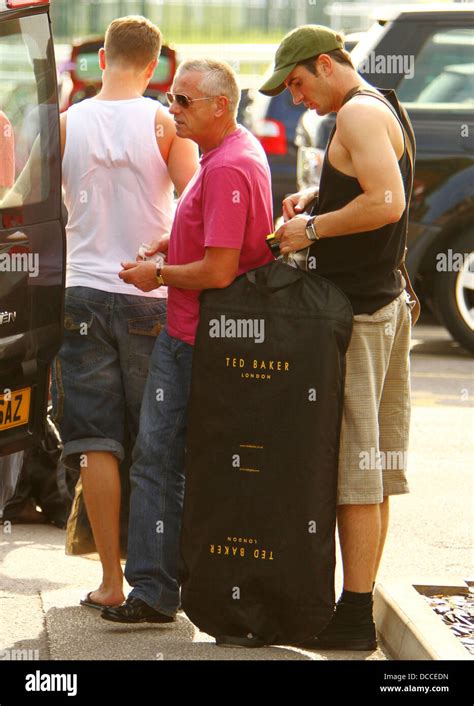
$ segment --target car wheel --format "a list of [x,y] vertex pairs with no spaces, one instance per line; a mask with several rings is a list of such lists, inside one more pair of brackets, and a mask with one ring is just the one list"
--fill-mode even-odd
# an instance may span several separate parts
[[470,230],[460,234],[454,241],[449,249],[442,253],[438,253],[437,258],[434,293],[435,303],[437,311],[443,323],[455,339],[470,352],[474,353],[474,231]]

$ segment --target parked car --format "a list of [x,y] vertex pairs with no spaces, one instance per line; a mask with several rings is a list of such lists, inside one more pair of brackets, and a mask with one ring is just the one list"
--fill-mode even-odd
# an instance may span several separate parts
[[[393,88],[409,113],[417,140],[417,153],[408,237],[407,268],[417,293],[457,341],[469,351],[474,352],[474,75],[473,67],[474,11],[464,3],[446,5],[436,8],[420,5],[382,15],[353,50],[352,57],[355,66],[369,83],[380,88]],[[334,114],[321,118],[312,111],[308,111],[302,116],[298,130],[298,188],[318,183],[321,162],[335,118]]]

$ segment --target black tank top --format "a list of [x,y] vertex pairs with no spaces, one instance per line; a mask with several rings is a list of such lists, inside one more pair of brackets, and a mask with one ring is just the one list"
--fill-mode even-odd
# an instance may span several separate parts
[[[392,301],[402,292],[405,285],[399,268],[404,259],[408,218],[408,209],[411,195],[413,178],[412,169],[406,146],[399,163],[405,191],[406,207],[399,221],[374,230],[321,239],[309,248],[309,254],[316,257],[316,273],[330,280],[340,287],[350,301],[355,314],[371,314]],[[364,192],[356,178],[342,173],[331,165],[328,158],[329,147],[336,129],[335,125],[328,142],[322,168],[318,203],[312,215],[322,214],[340,209]],[[378,89],[384,97],[362,89],[345,98],[345,102],[355,95],[370,95],[388,105],[408,134],[414,155],[415,146],[413,129],[405,110],[400,106],[393,90]]]

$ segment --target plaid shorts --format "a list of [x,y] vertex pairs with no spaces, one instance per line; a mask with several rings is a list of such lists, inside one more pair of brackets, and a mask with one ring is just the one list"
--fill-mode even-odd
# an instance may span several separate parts
[[384,496],[409,493],[406,475],[406,466],[410,419],[410,364],[409,359],[411,328],[411,314],[405,290],[397,298],[371,315],[365,314],[355,315],[352,337],[346,356],[346,375],[343,416],[340,440],[337,504],[374,504],[382,502]]

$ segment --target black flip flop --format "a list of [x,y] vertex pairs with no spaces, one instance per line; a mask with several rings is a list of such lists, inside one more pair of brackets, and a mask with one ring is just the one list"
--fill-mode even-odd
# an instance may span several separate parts
[[111,606],[98,603],[94,601],[90,598],[92,591],[87,593],[84,597],[80,599],[80,605],[102,611],[105,608],[111,608],[117,606]]

